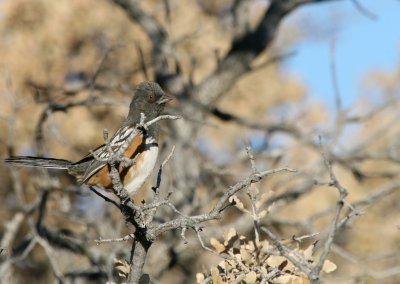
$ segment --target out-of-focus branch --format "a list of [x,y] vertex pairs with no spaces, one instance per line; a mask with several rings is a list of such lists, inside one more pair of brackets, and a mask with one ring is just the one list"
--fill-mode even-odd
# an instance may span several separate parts
[[232,10],[234,26],[234,40],[238,40],[248,33],[250,29],[250,22],[249,22],[251,18],[250,11],[251,6],[253,3],[253,1],[245,0],[235,0],[233,6]]
[[10,282],[13,276],[12,271],[11,265],[26,258],[38,242],[32,238],[31,238],[26,245],[24,249],[21,254],[7,258],[5,261],[0,264],[0,279],[3,284],[3,282],[5,283]]
[[[195,87],[192,93],[196,95],[196,99],[203,105],[208,105],[214,102],[231,88],[239,78],[251,69],[251,64],[256,57],[268,48],[274,38],[280,24],[283,18],[298,7],[305,4],[326,2],[334,0],[290,0],[272,1],[258,24],[253,30],[248,27],[249,15],[248,9],[251,1],[243,1],[237,0],[232,9],[237,29],[231,48],[218,66],[205,80]],[[134,0],[113,0],[113,2],[122,8],[132,20],[140,24],[143,29],[147,34],[153,44],[152,51],[153,62],[156,72],[156,80],[163,85],[167,85],[172,82],[181,82],[180,86],[173,89],[183,91],[187,88],[182,84],[185,80],[176,80],[176,74],[170,72],[167,65],[167,56],[171,49],[168,39],[167,33],[156,19],[141,9],[138,1]]]
[[231,48],[222,60],[217,69],[212,72],[206,79],[195,88],[194,92],[199,101],[204,105],[208,105],[214,103],[220,96],[224,94],[233,87],[238,79],[249,71],[251,64],[255,58],[268,48],[272,42],[283,18],[298,7],[304,4],[327,2],[332,0],[283,0],[279,1],[271,1],[261,20],[256,27],[240,37],[236,38],[233,42]]
[[34,236],[37,242],[44,250],[49,260],[51,269],[52,269],[54,275],[60,283],[63,283],[64,277],[64,276],[59,267],[55,259],[55,253],[53,249],[46,239],[42,238],[36,231],[37,230],[32,227],[32,231],[36,234]]
[[39,118],[35,128],[35,140],[39,151],[41,151],[41,147],[43,139],[44,139],[43,134],[43,125],[52,114],[59,111],[66,112],[71,108],[82,106],[105,105],[109,105],[122,104],[122,102],[116,101],[118,100],[102,97],[97,97],[91,96],[85,99],[73,101],[65,103],[55,102],[50,102],[42,112]]
[[[368,145],[383,137],[388,127],[398,120],[398,116],[396,116],[369,136],[368,138],[363,139],[361,144],[357,145],[350,151],[339,154],[329,150],[330,158],[332,162],[337,163],[351,171],[357,179],[380,177],[392,177],[396,174],[389,172],[377,173],[367,173],[361,170],[356,164],[368,160],[387,160],[399,164],[400,158],[392,153],[373,153],[369,151],[365,151]],[[291,122],[282,122],[278,123],[270,122],[261,122],[237,116],[231,113],[222,111],[217,108],[203,108],[203,111],[209,112],[221,120],[231,122],[252,129],[262,131],[269,135],[282,133],[295,139],[301,144],[319,152],[319,145],[315,140],[311,133],[307,133],[303,131],[297,126],[295,121]],[[343,117],[335,121],[344,127],[343,123],[357,122],[360,123],[371,118],[389,107],[397,106],[398,100],[389,99],[388,103],[384,103],[380,106],[373,110],[366,116],[350,116],[349,118]],[[336,131],[334,137],[338,138],[341,133]],[[336,143],[331,144],[329,145],[336,145]]]
[[168,80],[172,78],[174,74],[171,73],[168,67],[167,62],[167,54],[171,52],[170,44],[167,33],[164,29],[155,18],[147,13],[141,9],[139,1],[133,0],[113,0],[113,2],[122,8],[132,20],[138,23],[143,29],[146,33],[150,39],[152,43],[152,55],[153,63],[155,67],[156,76],[156,80],[163,85],[168,84]]
[[12,219],[8,222],[5,225],[5,231],[1,240],[0,244],[0,248],[3,250],[7,250],[7,251],[11,249],[11,246],[24,218],[24,215],[21,213],[16,213]]

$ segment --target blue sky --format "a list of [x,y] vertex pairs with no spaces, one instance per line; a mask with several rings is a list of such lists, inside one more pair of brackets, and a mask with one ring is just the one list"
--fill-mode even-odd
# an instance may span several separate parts
[[344,106],[348,106],[356,100],[362,77],[369,71],[374,69],[391,70],[400,65],[400,0],[358,0],[362,5],[376,16],[377,20],[372,20],[361,14],[355,7],[351,0],[345,1],[334,1],[323,4],[317,4],[305,6],[290,16],[287,22],[291,24],[296,24],[307,27],[311,23],[311,27],[315,27],[324,33],[318,36],[318,32],[312,32],[302,41],[292,48],[297,51],[296,55],[286,61],[285,68],[288,72],[292,73],[301,78],[307,86],[310,96],[322,101],[330,107],[333,107],[334,99],[330,69],[330,49],[332,38],[336,38],[336,65],[339,87]]

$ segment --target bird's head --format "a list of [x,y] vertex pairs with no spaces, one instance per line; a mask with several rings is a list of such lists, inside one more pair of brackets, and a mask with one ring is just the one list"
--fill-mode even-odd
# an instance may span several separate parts
[[165,104],[173,99],[170,96],[166,95],[162,89],[157,83],[150,81],[146,81],[141,83],[136,87],[134,92],[134,96],[130,105],[130,108],[128,116],[128,120],[138,123],[140,120],[140,113],[144,113],[146,117],[146,122],[157,117],[161,114],[165,107]]

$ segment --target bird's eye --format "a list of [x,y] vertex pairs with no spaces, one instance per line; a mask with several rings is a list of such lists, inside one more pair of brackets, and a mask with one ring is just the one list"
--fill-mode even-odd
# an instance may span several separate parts
[[148,97],[148,101],[150,102],[154,102],[156,98],[155,95],[151,94],[153,95],[149,95]]

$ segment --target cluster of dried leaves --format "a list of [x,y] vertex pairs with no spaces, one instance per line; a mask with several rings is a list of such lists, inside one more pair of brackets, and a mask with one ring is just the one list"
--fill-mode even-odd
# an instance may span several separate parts
[[[209,241],[214,249],[223,259],[216,267],[212,267],[208,272],[196,274],[197,283],[274,283],[278,284],[299,283],[311,283],[306,275],[291,263],[286,257],[279,255],[279,251],[269,241],[265,239],[261,241],[255,240],[249,240],[244,236],[239,236],[235,229],[233,228],[223,234],[223,243],[214,238]],[[312,265],[315,261],[313,255],[316,242],[312,244],[304,250],[300,248],[299,244],[295,242],[296,245],[291,252],[291,257],[304,259]],[[332,272],[336,269],[336,265],[332,262],[326,259],[322,271],[326,273]]]

